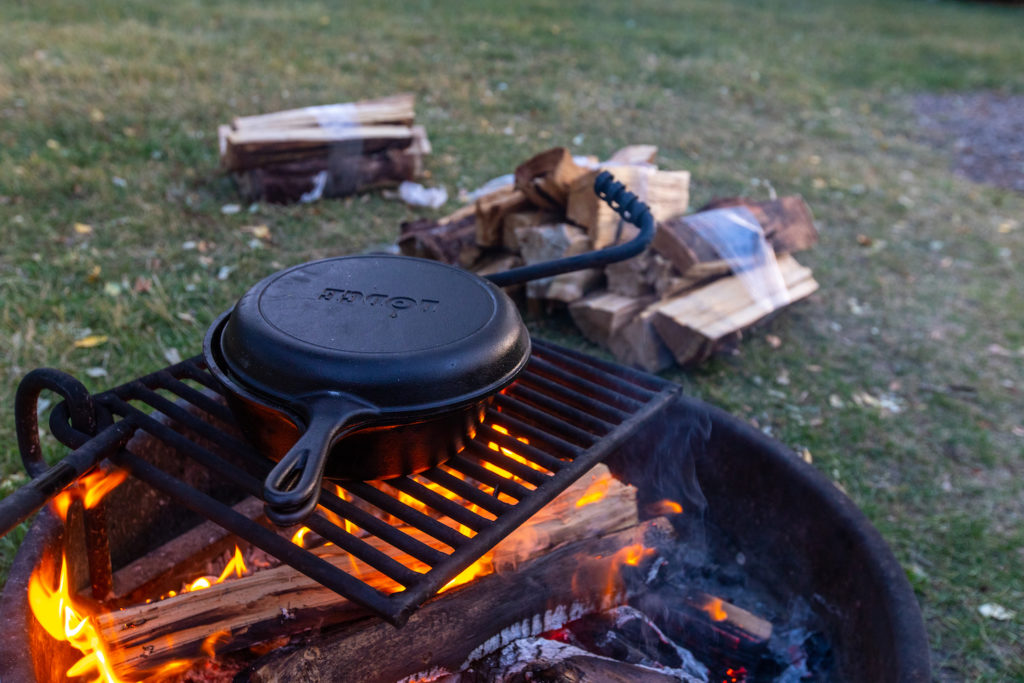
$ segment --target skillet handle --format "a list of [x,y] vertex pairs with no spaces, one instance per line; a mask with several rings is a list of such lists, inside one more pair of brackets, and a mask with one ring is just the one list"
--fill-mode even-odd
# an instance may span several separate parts
[[357,428],[359,424],[352,421],[356,417],[378,413],[373,407],[350,398],[332,394],[327,394],[306,402],[309,418],[307,428],[296,443],[268,474],[264,483],[265,512],[268,518],[279,526],[290,526],[301,522],[311,514],[319,500],[324,470],[332,446],[341,436]]

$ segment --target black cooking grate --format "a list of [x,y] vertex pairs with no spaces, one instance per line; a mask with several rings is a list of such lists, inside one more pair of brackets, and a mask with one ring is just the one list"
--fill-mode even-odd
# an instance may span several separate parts
[[[372,610],[396,625],[402,624],[414,610],[624,442],[649,417],[671,400],[678,387],[661,379],[535,340],[530,364],[517,380],[497,397],[467,448],[438,468],[381,483],[355,482],[326,483],[316,511],[304,525],[403,588],[394,593],[380,590],[182,481],[141,454],[122,447],[130,434],[140,430],[208,469],[218,481],[236,487],[240,496],[262,497],[263,479],[274,463],[235,436],[234,420],[220,396],[221,389],[199,356],[89,398],[96,420],[93,437],[82,431],[88,413],[73,397],[54,408],[50,428],[61,442],[76,450],[64,460],[107,458],[134,476],[341,595]],[[381,549],[382,543],[415,560],[412,568]],[[34,411],[35,406],[18,405],[21,412]],[[424,543],[424,534],[440,543]]]

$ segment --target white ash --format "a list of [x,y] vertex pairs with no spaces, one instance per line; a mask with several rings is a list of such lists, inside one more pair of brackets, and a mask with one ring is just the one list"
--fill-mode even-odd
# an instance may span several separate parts
[[592,607],[578,602],[568,606],[561,605],[525,620],[513,624],[501,630],[472,651],[460,668],[465,668],[472,662],[490,654],[520,639],[535,636],[548,631],[560,628],[569,622],[580,618],[592,611]]
[[670,638],[644,613],[628,605],[614,608],[608,612],[613,615],[616,628],[621,628],[628,621],[634,619],[642,620],[658,637],[662,642],[672,647],[683,664],[677,669],[673,669],[669,671],[682,670],[693,680],[708,681],[708,668],[703,664],[688,650],[680,646]]

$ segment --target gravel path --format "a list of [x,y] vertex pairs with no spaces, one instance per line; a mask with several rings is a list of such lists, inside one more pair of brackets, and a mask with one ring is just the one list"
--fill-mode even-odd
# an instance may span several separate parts
[[952,167],[956,172],[976,182],[990,184],[1024,193],[1024,96],[1011,96],[992,93],[946,95],[924,94],[914,97],[914,107],[918,122],[931,142],[937,147],[948,149],[953,157]]

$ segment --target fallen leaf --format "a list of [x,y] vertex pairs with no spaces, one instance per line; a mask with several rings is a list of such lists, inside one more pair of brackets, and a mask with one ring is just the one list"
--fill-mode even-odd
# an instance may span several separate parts
[[92,348],[103,344],[107,342],[109,338],[105,335],[90,335],[79,339],[75,340],[73,344],[75,348]]
[[151,291],[152,287],[152,280],[141,276],[138,276],[135,281],[133,287],[133,291],[136,293],[146,293]]
[[225,265],[220,268],[216,276],[218,280],[222,281],[226,280],[234,269],[234,267]]
[[844,407],[844,403],[842,399],[836,394],[831,394],[829,397],[829,402],[832,407],[839,409]]
[[101,274],[102,270],[101,266],[95,264],[90,271],[86,278],[89,283],[94,283],[98,281]]
[[164,352],[164,357],[168,363],[175,364],[180,363],[182,359],[180,353],[177,349],[172,347],[168,349]]
[[857,244],[863,247],[867,247],[871,246],[873,242],[872,238],[866,235],[862,234],[858,234],[856,237]]
[[774,349],[778,349],[782,345],[782,341],[777,335],[768,334],[765,338],[766,342]]
[[222,214],[227,215],[231,215],[239,213],[241,209],[240,205],[236,204],[226,204],[221,207]]
[[103,112],[99,109],[95,107],[91,109],[89,116],[90,120],[94,123],[100,123],[105,120],[105,116]]
[[104,286],[104,291],[107,295],[115,297],[121,294],[122,289],[120,284],[113,282],[107,282]]
[[79,235],[91,235],[93,232],[93,228],[91,225],[83,223],[75,222],[73,228],[75,233]]
[[194,324],[196,321],[194,317],[191,313],[187,312],[180,312],[176,314],[177,318],[188,323]]
[[99,367],[90,367],[85,370],[86,375],[92,378],[97,378],[106,377],[108,373],[105,368]]
[[240,230],[244,233],[250,234],[254,237],[261,240],[267,241],[271,239],[271,234],[268,226],[264,224],[259,225],[254,225],[242,227]]

